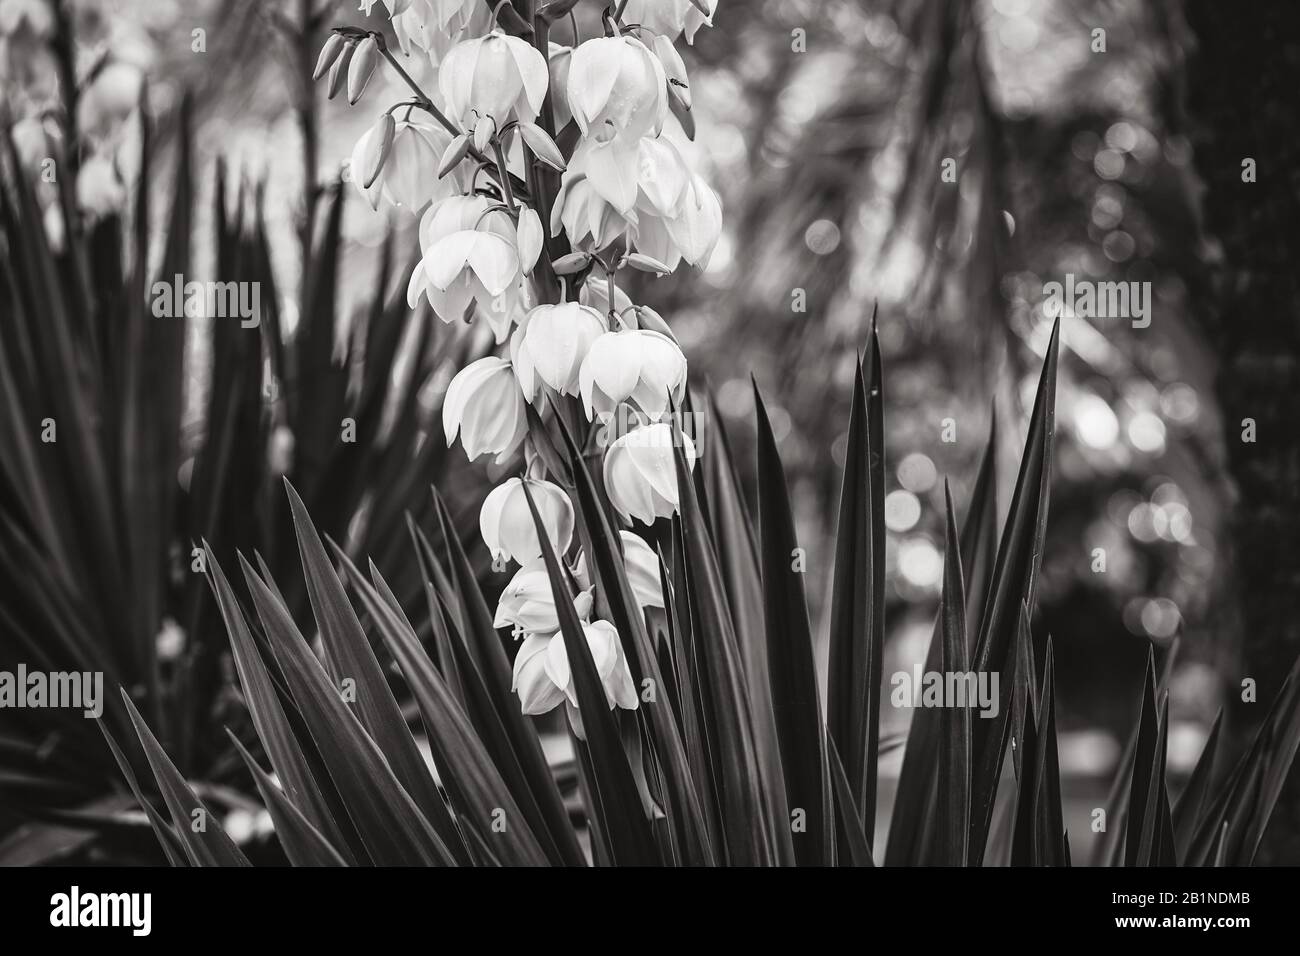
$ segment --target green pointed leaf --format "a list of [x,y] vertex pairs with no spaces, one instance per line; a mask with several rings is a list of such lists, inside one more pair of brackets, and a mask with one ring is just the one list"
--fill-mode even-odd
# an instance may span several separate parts
[[276,834],[291,863],[296,866],[347,866],[346,861],[319,830],[305,817],[261,768],[234,735],[227,730],[229,737],[252,776],[274,825]]
[[289,688],[352,821],[376,865],[450,865],[455,859],[396,777],[385,756],[344,701],[339,691],[308,647],[289,614],[246,561],[241,562],[254,605]]
[[[975,671],[1009,674],[1014,666],[1017,627],[1022,602],[1033,612],[1038,571],[1045,535],[1049,501],[1056,376],[1060,329],[1059,321],[1054,325],[1034,404],[1021,465],[993,571],[988,600],[980,626],[974,657]],[[976,722],[973,737],[973,778],[970,852],[972,865],[981,863],[1009,731],[1011,681],[1000,681],[998,717]]]
[[[938,781],[938,814],[941,830],[936,850],[938,860],[946,865],[964,866],[968,858],[968,838],[970,807],[971,746],[973,701],[967,699],[960,704],[951,700],[942,710],[942,743],[939,756]],[[945,481],[946,522],[944,575],[941,601],[942,641],[939,674],[965,674],[969,671],[965,614],[966,605],[959,544],[950,491]]]
[[573,596],[526,481],[522,486],[537,530],[561,629],[556,638],[563,639],[585,735],[584,746],[591,758],[593,792],[589,809],[611,853],[613,865],[654,865],[661,862],[621,741],[618,726],[610,707],[589,646],[573,605]]
[[796,566],[799,548],[781,459],[762,398],[755,384],[754,391],[757,428],[757,458],[764,608],[770,690],[784,776],[786,813],[802,812],[806,829],[793,835],[794,852],[800,865],[829,865],[831,861],[832,815],[829,771],[823,746],[824,737],[812,639],[802,578],[804,568]]
[[217,819],[200,800],[168,757],[137,711],[128,694],[123,689],[122,697],[172,819],[174,831],[193,866],[250,866],[248,860],[226,833]]

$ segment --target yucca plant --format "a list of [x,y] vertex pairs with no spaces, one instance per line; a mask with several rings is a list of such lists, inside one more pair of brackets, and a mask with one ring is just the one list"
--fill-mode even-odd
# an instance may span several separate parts
[[[601,616],[614,621],[642,706],[612,709],[573,603],[576,584],[567,562],[549,546],[542,517],[528,493],[572,675],[579,718],[570,729],[573,773],[546,766],[535,730],[511,695],[509,659],[438,495],[436,530],[409,528],[435,636],[426,647],[374,561],[363,572],[332,542],[322,542],[296,492],[287,489],[322,651],[314,655],[269,573],[240,556],[244,601],[215,561],[208,577],[226,625],[257,738],[236,743],[260,789],[287,857],[296,864],[675,865],[1069,864],[1057,755],[1051,638],[1036,644],[1030,626],[1040,549],[1047,516],[1057,342],[1052,336],[1010,508],[995,548],[993,456],[987,451],[960,532],[949,496],[944,582],[927,668],[945,673],[994,668],[1003,676],[996,718],[980,718],[974,706],[916,708],[885,848],[873,845],[883,629],[880,502],[881,362],[874,336],[855,386],[836,543],[827,710],[821,706],[802,576],[791,561],[798,547],[779,455],[760,396],[756,399],[758,519],[751,522],[717,421],[696,435],[706,467],[691,475],[677,430],[676,471],[682,492],[680,513],[650,529],[657,542],[666,612],[661,618],[641,609],[597,477],[557,418],[555,438]],[[1229,773],[1218,767],[1218,725],[1179,801],[1172,805],[1165,770],[1167,718],[1152,668],[1136,729],[1106,808],[1115,825],[1098,838],[1099,862],[1132,865],[1248,864],[1256,853],[1300,737],[1300,693],[1294,671],[1248,752]],[[160,841],[176,864],[242,864],[248,861],[218,825],[195,826],[208,812],[124,694],[124,700],[163,795],[167,813],[147,807]],[[408,723],[398,705],[402,687],[417,702],[418,718]],[[400,672],[396,695],[385,674]],[[259,742],[269,770],[252,755]],[[578,800],[563,793],[571,776]]]
[[[829,663],[823,709],[798,541],[777,441],[757,392],[756,521],[717,416],[696,414],[683,350],[660,315],[627,297],[629,272],[668,273],[684,262],[703,268],[721,234],[721,203],[684,156],[693,126],[687,70],[673,42],[710,22],[711,0],[678,4],[670,15],[633,0],[606,7],[585,41],[573,1],[439,4],[412,0],[381,29],[335,28],[314,72],[355,105],[379,70],[392,71],[412,96],[385,109],[354,149],[348,178],[368,202],[419,216],[420,259],[409,271],[406,308],[385,300],[388,256],[374,294],[359,374],[335,360],[335,285],[342,193],[322,219],[324,253],[308,253],[299,331],[286,339],[271,308],[257,337],[218,327],[204,434],[181,495],[171,483],[179,464],[180,326],[143,322],[147,209],[138,214],[131,271],[102,270],[126,320],[77,324],[66,308],[51,331],[36,328],[38,310],[68,287],[90,301],[77,232],[62,258],[37,241],[14,280],[16,354],[51,349],[41,378],[12,361],[15,433],[50,391],[75,422],[77,448],[40,461],[31,433],[8,482],[27,587],[0,609],[20,625],[18,651],[33,654],[45,632],[59,630],[70,653],[32,658],[50,669],[91,658],[123,692],[100,725],[126,788],[88,818],[120,826],[124,810],[140,808],[169,862],[198,865],[250,862],[216,808],[256,790],[287,860],[304,865],[802,865],[1069,863],[1057,762],[1052,642],[1031,630],[1048,511],[1058,331],[1051,338],[1008,515],[998,539],[992,434],[960,531],[949,497],[943,591],[927,671],[1000,676],[986,717],[971,701],[915,710],[885,848],[875,844],[884,672],[885,584],[883,365],[874,326],[853,390],[829,607]],[[1176,809],[1170,806],[1164,756],[1167,725],[1151,678],[1100,856],[1133,863],[1252,861],[1300,738],[1295,675],[1235,771],[1216,772],[1217,737]],[[390,430],[388,370],[410,327],[421,382],[440,364],[422,346],[438,325],[415,307],[424,297],[443,324],[487,326],[500,349],[461,367],[442,395],[441,434],[406,383]],[[490,453],[509,477],[483,501],[478,528],[496,571],[520,564],[493,611],[458,523],[440,449],[458,437],[469,459]],[[231,226],[218,188],[218,262],[225,275],[271,283],[264,233],[244,239],[242,194]],[[174,607],[200,636],[220,617],[235,675],[222,675],[214,642],[196,636],[182,667],[159,661],[151,630]],[[184,136],[164,278],[187,260],[191,171]],[[13,158],[8,238],[40,232],[32,199]],[[24,782],[49,780],[50,748],[18,741]],[[438,69],[436,97],[397,59],[396,47]],[[23,812],[85,824],[41,794]],[[93,402],[125,410],[117,433],[87,413]],[[540,716],[554,711],[566,745],[539,736]],[[568,17],[574,48],[550,43],[551,26]],[[60,524],[46,499],[54,487],[76,521]],[[80,567],[50,568],[88,535]],[[75,342],[112,372],[75,360]]]
[[[398,257],[391,240],[383,249],[372,295],[345,335],[340,335],[341,194],[327,195],[293,334],[284,331],[262,213],[262,189],[240,181],[232,197],[220,162],[212,188],[213,281],[260,289],[251,323],[216,317],[207,336],[204,322],[190,313],[159,317],[150,304],[169,299],[174,275],[189,279],[196,189],[187,104],[169,120],[176,158],[167,223],[156,272],[150,273],[150,222],[164,189],[147,103],[142,103],[139,185],[131,214],[85,221],[65,190],[55,208],[69,225],[60,247],[51,243],[34,188],[35,177],[7,136],[0,195],[0,437],[9,451],[0,463],[0,567],[8,583],[0,596],[0,660],[50,672],[98,672],[129,691],[187,775],[225,808],[250,806],[239,756],[215,726],[241,711],[225,671],[224,632],[201,579],[206,558],[242,550],[277,570],[297,555],[284,549],[293,525],[276,485],[284,474],[295,480],[323,527],[350,546],[399,566],[392,584],[406,599],[420,594],[419,574],[403,572],[390,547],[401,540],[405,516],[432,514],[424,482],[446,471],[437,408],[421,402],[420,389],[442,362],[464,363],[473,340],[450,329],[433,342],[435,324],[386,292]],[[127,860],[156,855],[147,830],[118,793],[119,775],[97,728],[63,710],[0,710],[0,772],[5,782],[0,860],[33,862],[75,855]],[[188,370],[207,384],[198,420],[187,420],[186,338],[201,356]],[[290,586],[283,597],[295,616],[306,614],[307,594]],[[406,375],[393,374],[402,354],[410,360]]]

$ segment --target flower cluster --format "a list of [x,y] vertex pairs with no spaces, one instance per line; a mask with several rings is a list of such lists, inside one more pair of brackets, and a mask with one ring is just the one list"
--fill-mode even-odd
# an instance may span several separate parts
[[[610,622],[592,618],[598,603],[582,554],[573,546],[574,510],[565,490],[547,477],[528,423],[546,421],[560,409],[585,416],[593,431],[616,417],[622,426],[606,440],[602,483],[615,511],[629,525],[673,516],[679,505],[673,441],[681,439],[687,463],[693,468],[696,447],[665,419],[686,398],[687,360],[668,326],[652,309],[632,302],[617,282],[624,268],[666,275],[682,264],[704,269],[722,230],[719,196],[687,162],[688,142],[679,120],[693,105],[686,67],[673,42],[710,24],[717,0],[628,0],[604,10],[602,35],[583,39],[573,18],[574,46],[541,41],[510,5],[458,0],[362,0],[362,11],[387,14],[403,54],[425,58],[437,75],[435,94],[426,93],[373,32],[337,29],[322,51],[316,74],[356,103],[382,57],[418,96],[387,110],[354,147],[350,179],[372,207],[388,206],[417,217],[421,257],[408,282],[408,303],[425,300],[444,323],[481,320],[489,327],[499,350],[456,373],[443,399],[443,428],[449,445],[458,438],[471,460],[490,454],[499,466],[524,457],[527,475],[510,478],[488,495],[480,515],[480,531],[498,569],[520,566],[501,596],[495,621],[523,642],[515,659],[514,686],[526,714],[541,714],[567,701],[576,718],[570,667],[529,497],[556,554],[571,562],[572,600],[612,709],[638,706],[623,640]],[[658,556],[636,533],[620,531],[628,577],[642,608],[663,607]]]

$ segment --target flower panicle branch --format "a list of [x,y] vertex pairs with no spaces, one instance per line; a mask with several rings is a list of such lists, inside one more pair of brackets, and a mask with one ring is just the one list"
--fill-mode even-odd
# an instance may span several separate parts
[[[638,707],[614,625],[596,619],[583,554],[573,543],[574,506],[546,469],[529,428],[564,407],[602,435],[604,490],[626,529],[619,531],[630,578],[642,607],[662,607],[656,555],[631,528],[673,516],[678,506],[672,429],[665,419],[685,398],[688,362],[670,329],[654,309],[632,302],[615,277],[622,268],[666,276],[685,264],[705,269],[723,228],[720,198],[687,159],[692,150],[674,112],[691,108],[689,78],[675,43],[711,23],[717,0],[622,0],[603,9],[601,34],[582,38],[572,0],[551,0],[519,10],[506,0],[361,0],[364,13],[388,16],[387,31],[339,26],[327,38],[314,74],[357,104],[377,71],[388,68],[411,94],[384,112],[353,149],[351,180],[373,208],[390,205],[418,218],[421,256],[408,281],[407,299],[412,308],[424,297],[442,322],[479,321],[488,326],[499,349],[459,371],[448,386],[441,413],[449,445],[458,439],[471,460],[487,455],[505,465],[522,450],[528,468],[487,495],[479,526],[498,571],[519,565],[501,597],[496,620],[523,642],[515,661],[514,686],[524,713],[541,713],[565,703],[579,730],[567,657],[541,559],[543,549],[526,498],[531,493],[552,547],[569,561],[578,592],[572,599],[612,707]],[[549,25],[564,17],[572,24],[572,46],[550,41]],[[435,80],[428,91],[415,77],[422,62]],[[494,193],[478,183],[482,174],[494,180]],[[693,466],[696,448],[687,440],[686,459]],[[432,121],[414,121],[410,110],[425,112]]]

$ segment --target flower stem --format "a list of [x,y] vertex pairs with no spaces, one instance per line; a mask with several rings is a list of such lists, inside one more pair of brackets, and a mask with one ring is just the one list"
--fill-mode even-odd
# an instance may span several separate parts
[[[381,54],[415,94],[417,99],[415,105],[429,113],[449,132],[454,136],[460,135],[462,131],[455,126],[433,103],[430,99],[391,53],[381,35],[375,34],[378,41]],[[471,151],[479,160],[484,158],[471,147]]]
[[493,142],[498,172],[505,202],[513,215],[516,206],[509,172],[503,148],[499,136]]
[[616,289],[614,268],[606,267],[608,290],[609,310],[610,315],[616,318],[621,326],[623,324],[621,317],[616,314]]

